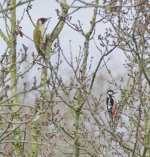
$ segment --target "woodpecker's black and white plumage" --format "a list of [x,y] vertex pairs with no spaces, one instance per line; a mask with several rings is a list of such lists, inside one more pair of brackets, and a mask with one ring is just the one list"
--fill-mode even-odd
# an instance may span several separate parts
[[109,114],[112,118],[116,117],[117,113],[117,108],[114,98],[114,96],[113,95],[117,92],[115,92],[112,90],[108,90],[107,93],[107,97],[106,102],[107,106],[107,110]]

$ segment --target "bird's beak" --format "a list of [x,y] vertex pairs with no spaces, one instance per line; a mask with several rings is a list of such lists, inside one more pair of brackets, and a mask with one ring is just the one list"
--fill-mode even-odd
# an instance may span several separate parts
[[52,18],[53,17],[48,17],[50,18],[46,18],[46,21]]
[[113,92],[113,95],[119,93],[117,92]]

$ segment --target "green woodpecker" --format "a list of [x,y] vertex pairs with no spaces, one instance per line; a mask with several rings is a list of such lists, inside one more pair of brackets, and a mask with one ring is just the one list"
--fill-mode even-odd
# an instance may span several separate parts
[[34,43],[39,55],[41,55],[45,60],[45,55],[44,53],[46,49],[46,30],[45,25],[44,25],[47,20],[51,18],[39,18],[37,21],[37,23],[34,30],[33,35]]

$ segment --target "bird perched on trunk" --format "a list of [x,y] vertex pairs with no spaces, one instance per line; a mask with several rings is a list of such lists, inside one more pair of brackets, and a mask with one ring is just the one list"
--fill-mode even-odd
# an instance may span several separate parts
[[114,97],[113,95],[117,93],[112,90],[108,90],[107,93],[106,103],[107,105],[107,110],[111,118],[114,119],[116,117],[117,113],[117,107],[115,102]]
[[46,40],[46,33],[45,22],[51,18],[39,18],[37,21],[33,34],[34,43],[39,55],[41,55],[45,60],[45,56],[44,52],[45,53],[47,41]]

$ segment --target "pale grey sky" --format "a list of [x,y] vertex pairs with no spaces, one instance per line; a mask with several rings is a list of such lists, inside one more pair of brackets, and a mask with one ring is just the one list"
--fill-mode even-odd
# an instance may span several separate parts
[[[36,0],[31,3],[32,9],[30,10],[30,14],[34,22],[36,23],[36,20],[41,17],[52,17],[52,18],[48,27],[48,32],[50,33],[56,24],[58,20],[58,18],[56,14],[56,9],[60,9],[60,7],[58,3],[54,0]],[[69,49],[69,43],[70,39],[72,42],[72,49],[74,57],[79,53],[79,46],[81,45],[83,49],[84,37],[79,33],[73,30],[67,25],[66,24],[60,35],[60,43],[65,54],[67,58],[70,58]],[[115,77],[119,75],[123,77],[124,77],[125,72],[125,68],[124,70],[123,65],[125,59],[124,55],[121,51],[117,50],[116,50],[108,57],[112,59],[111,60],[108,64],[109,67],[112,71],[112,73]],[[89,8],[86,9],[82,9],[76,12],[72,15],[72,22],[77,23],[79,19],[83,25],[82,27],[83,27],[84,32],[89,31],[90,21],[92,17],[93,9]],[[23,33],[27,35],[29,38],[33,39],[32,35],[34,27],[30,21],[29,18],[25,12],[25,14],[24,18],[21,23]],[[22,47],[22,43],[24,43],[28,48],[28,53],[32,53],[33,51],[37,53],[34,46],[34,43],[25,37],[21,38],[22,37],[18,36],[17,45],[17,51],[19,51]],[[90,52],[89,60],[90,62],[92,56],[93,58],[93,62],[91,70],[92,71],[94,70],[98,62],[101,55],[96,48],[93,42],[93,40],[90,44]],[[96,30],[95,40],[98,45],[97,34],[102,34],[103,36],[106,27],[108,27],[108,24],[103,24],[101,23],[97,25]],[[17,8],[17,19],[20,20],[27,5],[24,5]],[[67,79],[68,75],[68,68],[67,64],[63,61],[63,66],[61,66],[61,74],[65,75],[67,76],[63,77]],[[2,50],[4,46],[4,42],[3,42],[0,37],[1,48],[0,46],[0,52],[4,52]],[[0,28],[3,30],[4,26],[1,22],[3,20],[0,20]],[[55,56],[52,56],[52,61],[55,62]],[[109,75],[103,71],[102,71],[105,76]],[[32,74],[38,75],[36,74],[34,69]],[[34,76],[28,75],[29,78]],[[72,1],[67,1],[70,2]],[[70,12],[72,11],[71,9]]]

